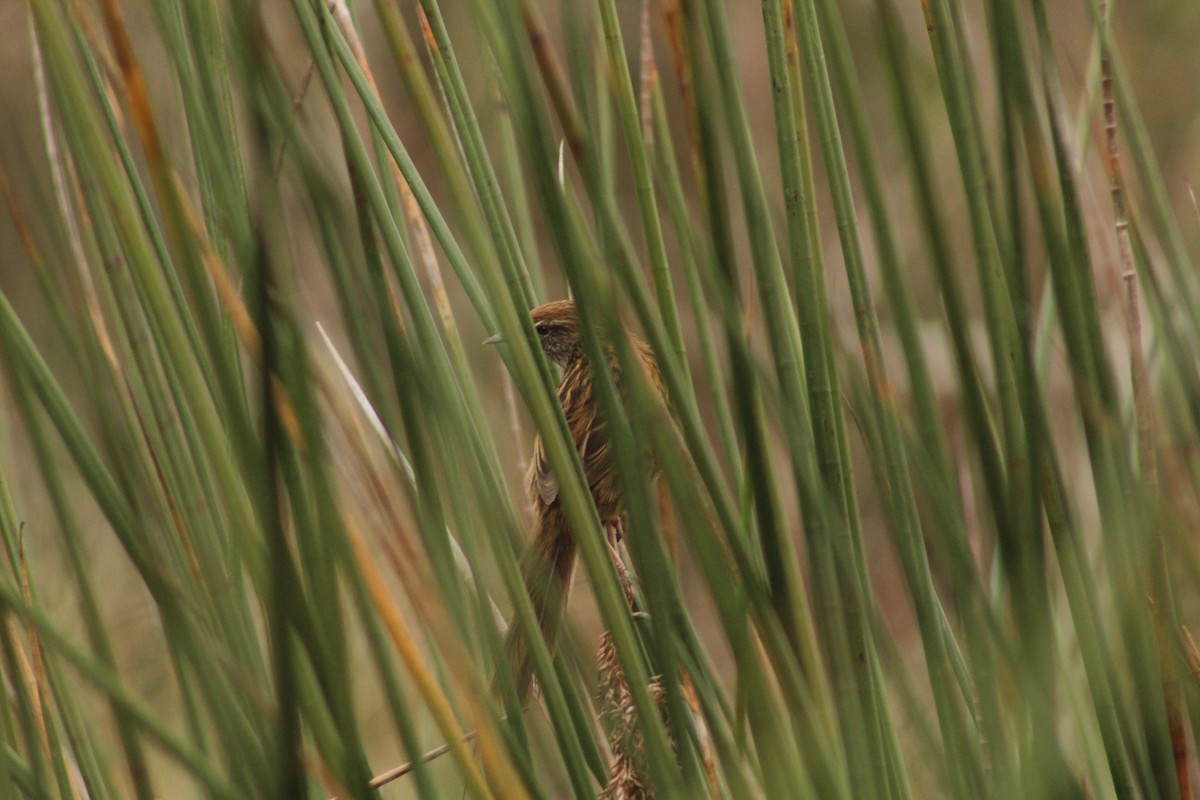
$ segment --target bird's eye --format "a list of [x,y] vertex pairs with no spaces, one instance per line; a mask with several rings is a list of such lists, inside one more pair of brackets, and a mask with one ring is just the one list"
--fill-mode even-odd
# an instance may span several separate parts
[[535,324],[535,331],[540,335],[544,335],[548,328],[547,324],[544,322],[539,322]]

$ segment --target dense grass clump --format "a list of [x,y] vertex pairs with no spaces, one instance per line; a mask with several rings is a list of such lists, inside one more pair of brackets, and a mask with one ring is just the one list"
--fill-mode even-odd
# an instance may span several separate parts
[[[6,408],[0,587],[0,797],[560,797],[887,798],[1190,798],[1200,653],[1191,639],[1200,575],[1195,536],[1200,485],[1200,308],[1194,222],[1175,215],[1177,176],[1163,181],[1104,0],[1048,9],[1042,0],[643,2],[212,0],[30,0],[26,8],[37,118],[0,150],[17,266],[33,279],[0,296],[0,352]],[[627,386],[594,376],[627,518],[620,564],[612,560],[527,310],[570,293],[591,355],[619,359]],[[531,526],[522,479],[534,433],[541,435],[580,554],[576,596],[554,653],[544,643],[519,567]],[[521,710],[502,645],[509,620],[526,632],[539,696]],[[666,403],[642,379],[627,330],[649,342],[661,371]]]

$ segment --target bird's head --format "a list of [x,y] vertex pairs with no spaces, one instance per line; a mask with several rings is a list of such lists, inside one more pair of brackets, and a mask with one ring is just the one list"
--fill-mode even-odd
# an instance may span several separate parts
[[[548,359],[560,366],[565,366],[584,356],[583,340],[573,300],[559,300],[549,302],[536,307],[530,311],[532,322],[544,352]],[[495,344],[504,340],[502,334],[495,334],[484,341],[484,344]]]
[[559,300],[546,303],[536,307],[530,313],[533,324],[547,358],[561,367],[577,359],[583,357],[583,340],[574,303],[570,300]]

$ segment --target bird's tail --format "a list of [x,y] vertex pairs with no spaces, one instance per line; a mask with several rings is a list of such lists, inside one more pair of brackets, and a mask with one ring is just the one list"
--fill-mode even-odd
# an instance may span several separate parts
[[[576,543],[561,506],[556,502],[539,514],[534,539],[522,562],[522,570],[527,590],[545,642],[552,653],[567,601],[576,561]],[[510,627],[506,641],[508,662],[520,702],[523,706],[532,688],[533,674],[529,644],[523,632],[515,624]]]

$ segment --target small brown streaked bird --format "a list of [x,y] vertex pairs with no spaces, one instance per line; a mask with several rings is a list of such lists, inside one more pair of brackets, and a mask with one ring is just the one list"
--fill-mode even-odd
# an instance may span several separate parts
[[[629,592],[617,547],[624,532],[623,507],[618,481],[610,454],[609,441],[594,390],[592,365],[586,354],[574,301],[562,300],[542,304],[529,312],[546,357],[563,369],[557,392],[597,512],[617,567]],[[545,640],[552,650],[568,598],[576,562],[577,544],[559,497],[559,486],[552,472],[540,434],[536,439],[528,475],[528,489],[534,513],[534,537],[522,563],[524,579]],[[512,625],[507,638],[508,659],[520,701],[525,702],[534,684],[528,643]],[[661,377],[650,345],[631,335],[630,339],[650,384],[662,395]],[[607,363],[619,390],[623,390],[618,359],[610,349]],[[487,342],[500,341],[498,335]]]

